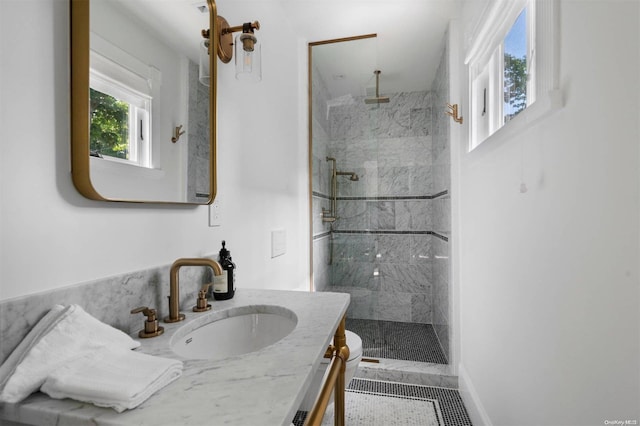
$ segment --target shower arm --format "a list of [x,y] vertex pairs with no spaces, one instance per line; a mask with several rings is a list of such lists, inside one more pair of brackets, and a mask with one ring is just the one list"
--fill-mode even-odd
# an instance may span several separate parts
[[349,176],[350,178],[350,180],[355,181],[359,180],[358,176],[356,173],[352,172],[348,172],[336,171],[336,176],[338,175]]

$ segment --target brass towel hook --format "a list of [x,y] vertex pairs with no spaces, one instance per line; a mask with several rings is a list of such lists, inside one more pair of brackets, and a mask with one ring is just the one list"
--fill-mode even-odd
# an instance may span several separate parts
[[448,115],[452,117],[455,122],[462,124],[463,122],[463,117],[458,117],[458,104],[451,104],[447,103],[447,108],[450,110],[445,112]]
[[179,126],[175,127],[174,131],[174,135],[171,139],[172,143],[176,143],[185,132],[186,131],[182,131],[183,124]]

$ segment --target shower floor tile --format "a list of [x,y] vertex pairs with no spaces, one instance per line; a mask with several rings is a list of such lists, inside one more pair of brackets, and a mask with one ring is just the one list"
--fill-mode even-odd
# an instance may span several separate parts
[[383,358],[430,363],[447,364],[447,360],[442,350],[434,330],[431,324],[423,324],[376,320],[346,318],[346,328],[360,336],[363,346],[363,357],[370,358]]

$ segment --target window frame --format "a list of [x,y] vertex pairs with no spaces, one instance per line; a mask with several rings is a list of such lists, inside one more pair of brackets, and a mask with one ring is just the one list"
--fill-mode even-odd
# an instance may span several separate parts
[[[143,115],[143,126],[144,143],[139,144],[138,162],[130,161],[108,156],[101,158],[92,157],[92,159],[103,160],[110,160],[105,163],[117,163],[145,170],[161,170],[161,149],[154,149],[154,141],[158,142],[158,119],[160,115],[161,101],[162,74],[159,69],[152,65],[147,64],[121,49],[94,32],[90,32],[91,47],[89,52],[90,58],[90,87],[100,91],[100,88],[94,86],[96,79],[109,82],[112,87],[123,87],[135,96],[123,99],[131,104],[133,99],[137,99],[141,109],[146,111],[137,110],[138,114]],[[115,93],[123,93],[117,89],[114,93],[104,92],[110,95],[119,98]],[[138,126],[136,122],[136,134],[140,134]]]
[[[491,140],[501,139],[521,131],[548,114],[562,107],[562,95],[558,87],[558,2],[551,0],[492,0],[480,15],[479,22],[470,36],[471,42],[466,50],[465,63],[468,67],[469,107],[470,124],[468,152]],[[525,7],[527,11],[527,68],[529,72],[527,84],[527,107],[510,120],[505,123],[503,116],[504,40]],[[489,114],[481,114],[486,101],[489,105]]]
[[129,105],[128,124],[129,158],[125,159],[106,155],[102,157],[103,159],[150,168],[151,167],[150,154],[151,138],[150,129],[150,125],[152,98],[148,95],[140,93],[121,82],[112,80],[92,69],[90,71],[90,88],[125,102]]
[[147,168],[152,168],[151,154],[152,140],[151,128],[152,110],[152,97],[148,81],[121,65],[92,50],[90,54],[91,58],[90,75],[90,88],[106,94],[129,104],[129,158],[126,159],[104,155],[103,159]]

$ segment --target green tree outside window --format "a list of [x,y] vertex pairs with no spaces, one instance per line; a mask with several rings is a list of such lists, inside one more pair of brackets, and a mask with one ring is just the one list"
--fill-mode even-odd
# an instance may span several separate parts
[[505,53],[504,66],[504,102],[510,106],[509,110],[505,114],[505,122],[515,117],[518,113],[526,108],[527,102],[527,95],[526,91],[527,81],[527,72],[526,57],[518,58],[508,53]]
[[109,156],[124,159],[129,159],[129,104],[116,98],[93,89],[90,89],[90,150],[93,155]]

